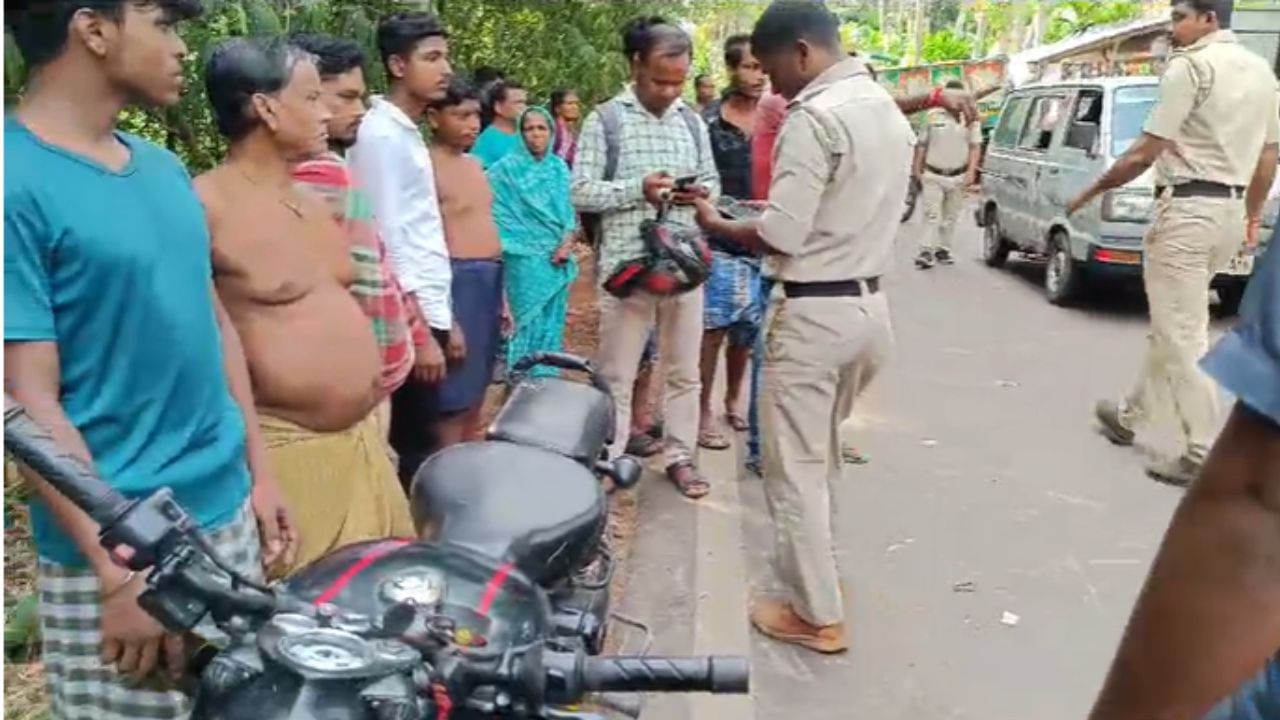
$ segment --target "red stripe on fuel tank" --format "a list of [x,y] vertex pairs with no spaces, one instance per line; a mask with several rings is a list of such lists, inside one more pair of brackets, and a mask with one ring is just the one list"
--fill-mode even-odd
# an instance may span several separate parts
[[486,585],[485,589],[480,602],[477,608],[477,612],[482,615],[487,615],[501,591],[502,586],[514,569],[513,563],[506,563],[498,568]]
[[408,539],[392,539],[379,544],[370,549],[367,553],[349,567],[320,595],[314,601],[315,606],[330,602],[338,595],[364,570],[373,563],[391,552],[408,544],[412,541]]

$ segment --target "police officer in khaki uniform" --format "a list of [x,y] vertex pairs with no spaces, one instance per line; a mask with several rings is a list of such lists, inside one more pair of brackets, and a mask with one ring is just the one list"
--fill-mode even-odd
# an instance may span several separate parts
[[[938,109],[929,111],[915,154],[912,176],[920,182],[924,226],[920,231],[920,251],[915,264],[920,269],[932,268],[935,262],[949,264],[953,263],[952,242],[956,222],[963,208],[966,189],[975,183],[977,169],[981,156],[982,137],[980,123],[975,119],[965,121],[958,113]],[[964,84],[958,80],[951,80],[945,86],[952,90],[965,90]]]
[[1132,445],[1137,426],[1145,420],[1159,391],[1171,390],[1186,445],[1181,455],[1152,462],[1146,470],[1156,479],[1183,487],[1197,475],[1215,433],[1218,411],[1214,386],[1197,366],[1208,347],[1209,284],[1214,275],[1223,270],[1249,234],[1256,234],[1257,220],[1276,170],[1280,115],[1276,79],[1266,61],[1241,45],[1229,30],[1232,0],[1175,0],[1172,8],[1174,53],[1160,82],[1158,101],[1147,119],[1143,135],[1113,167],[1071,203],[1068,212],[1073,214],[1097,196],[1136,178],[1155,164],[1158,202],[1144,245],[1144,284],[1150,307],[1149,342],[1141,375],[1134,389],[1120,401],[1100,401],[1095,412],[1105,435],[1115,444]]
[[881,279],[893,265],[893,242],[908,187],[915,136],[895,101],[873,80],[864,62],[841,51],[838,20],[822,3],[811,0],[781,0],[763,12],[750,41],[777,91],[792,101],[778,139],[767,210],[757,222],[737,223],[721,219],[709,203],[698,202],[698,221],[708,232],[767,252],[764,273],[776,282],[764,330],[763,384],[760,400],[766,493],[777,534],[777,569],[790,594],[785,600],[757,600],[751,620],[766,635],[824,653],[847,650],[842,592],[832,549],[830,484],[841,476],[839,425],[850,413],[853,400],[886,358],[893,340]]

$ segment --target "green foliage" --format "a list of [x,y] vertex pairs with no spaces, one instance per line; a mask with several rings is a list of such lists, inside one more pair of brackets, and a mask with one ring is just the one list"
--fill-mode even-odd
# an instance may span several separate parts
[[[639,14],[663,13],[675,21],[684,17],[693,1],[659,0],[437,0],[432,4],[451,33],[451,50],[456,70],[464,72],[480,65],[497,65],[527,86],[535,99],[543,101],[554,87],[575,87],[588,104],[613,95],[622,87],[628,73],[621,54],[620,29],[627,20]],[[178,106],[162,110],[127,110],[121,118],[121,129],[139,134],[178,153],[194,174],[216,165],[226,150],[217,131],[204,93],[203,66],[211,48],[230,37],[298,32],[322,32],[354,39],[366,49],[371,88],[378,93],[386,87],[376,48],[377,19],[397,9],[422,9],[427,3],[392,0],[205,0],[206,12],[199,20],[184,24],[180,31],[190,50],[186,70],[187,90]],[[5,90],[7,104],[20,95],[23,79],[21,60],[6,36]]]
[[973,39],[958,35],[949,29],[944,29],[928,35],[923,43],[922,56],[923,61],[928,63],[970,59],[973,52]]
[[[328,33],[357,40],[368,52],[370,85],[376,93],[385,89],[385,78],[377,56],[375,37],[378,18],[393,10],[429,7],[438,12],[451,34],[451,51],[458,70],[494,64],[524,84],[538,102],[559,86],[575,87],[588,105],[617,93],[628,75],[620,49],[620,29],[629,18],[654,13],[691,26],[695,41],[694,70],[722,77],[721,45],[731,33],[749,32],[766,4],[758,0],[433,0],[205,0],[206,14],[180,30],[191,52],[186,72],[188,88],[179,106],[159,111],[129,110],[122,118],[123,127],[169,147],[183,157],[194,173],[210,168],[225,151],[205,99],[202,68],[210,48],[229,37],[302,31]],[[988,0],[984,3],[986,43],[1030,24],[1038,9],[1051,2],[1045,41],[1053,41],[1092,26],[1132,19],[1141,13],[1141,3],[1082,0]],[[904,21],[917,0],[887,0],[888,27],[880,27],[879,3],[868,0],[827,0],[843,21],[842,34],[848,49],[906,59],[915,52]],[[961,12],[973,13],[973,5],[955,0],[926,0],[928,32],[921,47],[925,62],[963,59],[986,52],[972,34],[975,22],[958,22]],[[22,90],[23,72],[20,57],[5,37],[5,104],[12,103]]]
[[556,2],[533,0],[450,0],[443,4],[442,19],[451,31],[451,51],[456,65],[462,69],[494,64],[524,84],[535,99],[543,100],[558,86],[574,87],[588,104],[616,94],[625,82],[627,70],[621,51],[620,29],[632,16],[670,9],[671,3],[636,0],[613,2],[593,2],[589,0],[560,0]]
[[1051,13],[1049,26],[1045,35],[1046,42],[1055,42],[1093,27],[1130,21],[1142,16],[1142,4],[1136,1],[1112,2],[1097,2],[1093,0],[1061,0],[1054,5]]

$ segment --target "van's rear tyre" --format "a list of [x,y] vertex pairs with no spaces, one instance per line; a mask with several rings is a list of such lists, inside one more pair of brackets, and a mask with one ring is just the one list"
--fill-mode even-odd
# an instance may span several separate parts
[[985,264],[990,267],[997,268],[1002,267],[1007,260],[1011,250],[1009,243],[1003,237],[999,222],[998,213],[993,207],[986,211],[985,221],[983,227],[982,257]]

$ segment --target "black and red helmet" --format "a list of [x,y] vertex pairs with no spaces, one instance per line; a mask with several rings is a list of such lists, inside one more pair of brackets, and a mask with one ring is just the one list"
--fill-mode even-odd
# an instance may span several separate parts
[[642,221],[640,232],[645,248],[644,256],[621,263],[604,283],[605,288],[616,297],[627,297],[639,289],[658,296],[678,295],[697,288],[705,282],[710,272],[711,252],[702,233],[698,228],[659,217],[659,219]]

